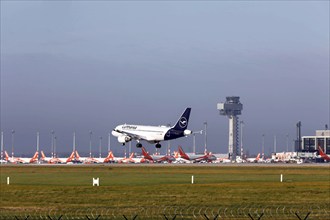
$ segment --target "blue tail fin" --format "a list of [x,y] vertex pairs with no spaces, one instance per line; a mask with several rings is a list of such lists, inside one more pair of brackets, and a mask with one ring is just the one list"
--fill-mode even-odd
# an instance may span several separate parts
[[174,130],[183,131],[187,129],[188,125],[189,118],[190,116],[191,108],[186,108],[184,112],[178,120],[176,124],[172,127]]

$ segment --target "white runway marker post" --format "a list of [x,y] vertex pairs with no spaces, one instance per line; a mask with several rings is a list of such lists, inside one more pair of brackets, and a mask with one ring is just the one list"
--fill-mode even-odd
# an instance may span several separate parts
[[93,186],[99,186],[99,178],[93,178]]
[[283,174],[281,174],[280,177],[280,182],[283,182]]
[[7,185],[11,184],[10,183],[10,177],[7,177]]
[[194,184],[194,176],[192,174],[191,180],[191,184]]

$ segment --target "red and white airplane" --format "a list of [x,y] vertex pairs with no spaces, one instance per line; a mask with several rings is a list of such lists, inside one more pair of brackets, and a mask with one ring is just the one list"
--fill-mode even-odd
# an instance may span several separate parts
[[8,153],[5,150],[5,160],[10,163],[14,163],[18,164],[20,163],[24,164],[35,163],[38,161],[38,152],[37,150],[32,158],[27,158],[13,157],[9,157]]
[[75,153],[74,150],[68,158],[61,158],[53,157],[55,158],[50,157],[46,157],[43,151],[41,151],[41,160],[44,162],[52,164],[61,164],[72,163],[74,161],[75,157]]
[[321,156],[321,159],[322,157],[325,161],[330,162],[330,157],[326,154],[324,153],[320,146],[318,148],[320,156]]
[[106,163],[110,162],[109,159],[109,154],[107,158],[103,158],[103,162],[102,159],[102,158],[85,157],[80,157],[79,153],[77,152],[79,151],[75,151],[75,161],[86,164],[101,163]]
[[171,163],[176,160],[175,159],[173,156],[169,155],[150,155],[146,150],[143,146],[141,149],[142,149],[142,154],[144,157],[144,159],[148,160],[150,162],[160,163],[165,162]]
[[111,157],[112,153],[110,150],[107,156],[108,157],[102,158],[103,157],[95,158],[90,158],[89,164],[90,163],[107,163],[111,162]]
[[213,154],[205,152],[205,154],[189,154],[189,155],[184,152],[181,146],[178,147],[178,148],[181,159],[182,158],[189,161],[195,162],[199,162],[203,161],[207,162],[211,162],[215,160],[216,160],[216,158]]
[[246,158],[246,161],[250,163],[258,163],[258,162],[260,159],[260,154],[259,152],[256,158]]

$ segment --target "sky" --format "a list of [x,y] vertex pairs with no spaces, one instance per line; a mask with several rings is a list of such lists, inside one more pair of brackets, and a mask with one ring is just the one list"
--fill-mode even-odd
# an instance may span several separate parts
[[[108,149],[108,133],[117,125],[127,123],[149,125],[161,125],[174,124],[187,106],[192,108],[188,129],[195,131],[203,129],[207,121],[207,147],[210,152],[228,153],[228,118],[218,114],[217,103],[225,101],[227,96],[239,96],[244,109],[238,119],[243,121],[243,150],[253,155],[261,151],[263,133],[265,140],[265,152],[270,153],[273,149],[275,135],[277,151],[285,151],[288,139],[290,151],[296,136],[296,122],[302,121],[302,135],[314,135],[316,130],[324,129],[325,124],[329,124],[329,1],[321,1],[141,1],[1,1],[1,129],[4,133],[4,149],[11,153],[13,144],[16,156],[24,154],[32,155],[36,148],[36,133],[40,131],[40,149],[49,154],[51,147],[51,129],[55,132],[58,152],[71,152],[73,144],[72,132],[76,133],[76,147],[81,154],[89,152],[89,131],[93,131],[92,144],[95,155],[101,143],[103,155]],[[171,141],[171,149],[175,150],[179,144],[188,152],[192,151],[193,137],[185,137]],[[111,136],[110,145],[112,151],[122,154],[125,148],[118,143],[115,137]],[[198,152],[203,152],[205,135],[196,134],[196,147]],[[154,146],[144,143],[148,150],[154,152]],[[165,152],[168,142],[163,142],[161,152]],[[140,152],[132,142],[133,151]],[[15,130],[13,143],[11,130]]]

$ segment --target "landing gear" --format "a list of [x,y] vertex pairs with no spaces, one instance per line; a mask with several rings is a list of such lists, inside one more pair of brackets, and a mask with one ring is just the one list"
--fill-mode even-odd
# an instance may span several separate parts
[[161,148],[161,144],[158,143],[154,146],[157,148]]
[[141,148],[142,146],[142,144],[141,143],[137,143],[136,146],[137,148]]

